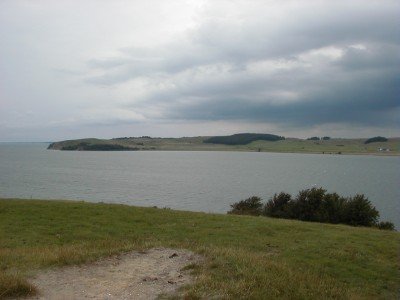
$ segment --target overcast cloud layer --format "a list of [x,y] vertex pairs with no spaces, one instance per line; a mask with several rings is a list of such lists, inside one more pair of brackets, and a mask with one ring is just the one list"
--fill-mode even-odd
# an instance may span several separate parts
[[85,137],[215,135],[242,132],[266,132],[289,136],[305,137],[313,135],[327,135],[339,137],[399,136],[400,94],[400,1],[116,1],[4,1],[0,1],[0,141],[43,141]]

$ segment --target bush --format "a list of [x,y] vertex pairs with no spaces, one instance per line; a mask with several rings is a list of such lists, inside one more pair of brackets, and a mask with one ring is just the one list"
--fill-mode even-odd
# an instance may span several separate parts
[[318,216],[319,214],[320,207],[326,191],[321,188],[311,188],[313,189],[308,189],[300,191],[297,196],[295,200],[291,206],[291,212],[293,218],[305,221],[320,221]]
[[262,199],[256,196],[253,196],[249,198],[244,200],[240,201],[231,205],[231,210],[227,213],[229,214],[250,215],[261,215],[262,211],[262,207],[263,205],[261,201]]
[[334,223],[332,224],[343,223],[344,221],[344,209],[346,205],[347,201],[345,198],[340,196],[336,193],[324,194],[319,211],[318,220],[321,222]]
[[281,194],[276,194],[268,201],[264,207],[263,211],[263,215],[280,218],[289,218],[291,217],[289,203],[291,200],[291,195],[283,192],[279,193]]
[[377,223],[379,216],[379,212],[375,209],[367,198],[363,195],[358,194],[358,195],[348,199],[344,209],[344,223],[355,226],[373,226]]
[[383,222],[379,222],[377,225],[377,229],[378,228],[382,230],[392,230],[393,232],[394,228],[394,224],[392,222],[388,222],[387,221]]
[[262,215],[270,217],[293,219],[317,222],[338,224],[338,223],[356,226],[365,226],[370,227],[374,226],[381,229],[394,230],[394,224],[390,222],[382,222],[378,223],[379,213],[371,203],[364,195],[360,194],[347,198],[341,196],[336,193],[326,193],[326,189],[320,188],[302,189],[293,200],[291,195],[283,192],[276,194],[264,205],[261,203],[261,199],[255,196],[238,202],[231,205],[232,209],[227,213],[232,214]]

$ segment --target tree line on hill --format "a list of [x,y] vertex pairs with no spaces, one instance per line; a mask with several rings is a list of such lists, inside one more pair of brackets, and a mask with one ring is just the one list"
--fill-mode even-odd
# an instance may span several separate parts
[[[377,142],[386,142],[389,140],[386,138],[381,136],[378,136],[367,139],[364,143],[365,144],[367,144]],[[332,138],[328,136],[321,137],[315,136],[312,137],[306,139],[308,140],[315,141],[325,140],[329,140]]]
[[360,226],[375,227],[388,230],[394,230],[394,224],[390,222],[379,222],[379,213],[366,197],[362,194],[358,194],[352,197],[345,197],[341,196],[336,193],[328,193],[324,188],[313,188],[302,190],[293,199],[290,194],[283,192],[274,195],[267,203],[263,204],[262,199],[256,196],[237,202],[231,205],[231,209],[227,214],[252,215],[259,215],[277,218],[294,219],[305,221],[339,224],[345,224],[355,226]]
[[108,144],[104,143],[92,144],[85,142],[81,142],[81,143],[70,145],[64,146],[60,149],[63,150],[70,150],[95,151],[127,151],[138,150],[137,148],[127,147],[122,145],[116,144]]
[[364,144],[367,144],[377,142],[386,142],[389,140],[386,138],[381,136],[377,136],[377,137],[370,138],[365,141]]
[[203,143],[223,144],[228,145],[245,145],[257,140],[272,141],[277,141],[286,139],[282,136],[275,135],[271,134],[264,134],[246,133],[242,133],[240,134],[235,134],[228,136],[217,136],[211,137],[203,141],[205,142]]
[[[267,134],[245,133],[241,133],[239,134],[235,134],[227,136],[214,136],[204,140],[204,143],[220,144],[231,145],[245,145],[257,140],[270,141],[274,141],[285,140],[285,137],[272,134]],[[385,142],[389,140],[384,137],[380,136],[376,136],[368,139],[363,143],[366,144],[377,142]],[[331,140],[331,137],[327,136],[320,137],[316,136],[311,137],[306,139],[312,141],[326,141]]]
[[315,136],[313,137],[307,138],[307,140],[319,141],[320,140],[328,140],[332,139],[328,136],[320,137]]

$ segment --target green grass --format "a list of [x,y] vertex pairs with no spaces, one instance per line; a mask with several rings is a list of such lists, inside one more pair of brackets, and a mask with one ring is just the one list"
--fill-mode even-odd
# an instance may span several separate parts
[[0,200],[0,297],[35,293],[34,287],[30,286],[27,278],[39,270],[50,267],[81,263],[98,259],[102,257],[135,249],[140,250],[157,246],[184,248],[202,254],[205,258],[204,264],[187,266],[197,275],[198,281],[185,291],[187,298],[212,297],[235,299],[246,298],[259,299],[282,298],[286,299],[365,298],[395,299],[398,295],[400,266],[398,257],[400,233],[373,229],[275,219],[260,217],[210,214],[106,204],[91,204],[82,202],[31,200]]
[[[365,139],[336,139],[316,141],[308,140],[290,139],[274,142],[255,141],[248,146],[255,149],[259,147],[262,151],[279,152],[315,153],[336,154],[340,152],[343,154],[368,154],[391,155],[398,155],[400,150],[400,139],[396,138],[392,138],[385,142],[381,142],[366,144],[364,144]],[[377,150],[380,148],[388,148],[392,150],[389,152],[381,152]]]
[[[228,145],[203,143],[203,141],[209,137],[187,137],[183,138],[137,138],[104,140],[98,139],[92,139],[74,140],[58,142],[53,144],[51,148],[58,149],[65,147],[72,147],[82,142],[93,144],[103,144],[120,145],[124,147],[131,147],[137,150],[160,150],[183,151],[244,151],[279,152],[302,153],[311,153],[340,154],[365,154],[388,155],[400,155],[400,138],[391,138],[386,142],[380,142],[364,144],[366,139],[336,139],[316,141],[289,138],[289,139],[277,141],[255,141],[246,145]],[[391,150],[390,152],[384,152],[377,150],[380,148],[387,148]]]

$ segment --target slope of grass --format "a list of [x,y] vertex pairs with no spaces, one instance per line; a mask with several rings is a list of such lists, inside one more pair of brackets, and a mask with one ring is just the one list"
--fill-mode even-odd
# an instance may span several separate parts
[[[388,139],[388,142],[379,142],[367,144],[364,144],[365,139],[336,139],[316,141],[311,140],[289,139],[281,141],[273,142],[257,141],[249,144],[249,147],[253,149],[261,149],[262,151],[277,152],[315,153],[336,154],[340,153],[343,154],[378,154],[382,155],[399,154],[400,146],[400,139],[396,138]],[[382,152],[378,150],[380,148],[389,148],[391,152]]]
[[145,208],[106,204],[92,204],[81,202],[64,201],[12,200],[0,200],[0,296],[34,293],[34,287],[29,286],[28,277],[43,268],[82,263],[120,252],[157,246],[185,248],[200,253],[206,258],[203,265],[191,266],[198,278],[197,282],[185,292],[189,298],[203,297],[268,299],[273,298],[319,299],[332,298],[378,298],[385,299],[396,298],[399,285],[399,262],[398,255],[400,239],[399,233],[372,229],[255,217],[186,212],[152,208]]

